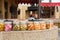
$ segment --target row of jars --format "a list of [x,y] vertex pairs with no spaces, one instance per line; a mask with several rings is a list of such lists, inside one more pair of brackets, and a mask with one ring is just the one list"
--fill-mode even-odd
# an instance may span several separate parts
[[10,21],[0,21],[0,31],[14,31],[27,30],[40,30],[51,29],[53,26],[53,22],[49,20],[41,21],[27,21],[23,20],[21,21],[12,21],[14,22]]
[[13,30],[16,30],[14,31],[19,30],[40,30],[51,29],[53,26],[53,21],[49,20],[37,21],[27,21],[23,20],[25,21],[16,22],[16,24],[14,21],[14,25]]

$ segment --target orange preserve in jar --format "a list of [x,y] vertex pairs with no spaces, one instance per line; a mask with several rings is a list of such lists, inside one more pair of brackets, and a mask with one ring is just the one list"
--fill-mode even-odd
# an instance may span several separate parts
[[54,25],[53,20],[50,20],[50,26],[53,27]]
[[2,20],[0,20],[0,31],[4,31],[4,24]]
[[34,30],[34,25],[33,21],[28,21],[27,26],[28,30]]
[[50,23],[49,21],[46,21],[46,29],[50,29],[51,28]]
[[45,21],[40,21],[40,30],[45,30],[46,29],[46,25]]
[[47,22],[46,20],[46,27],[47,29],[51,29],[52,26],[53,28],[53,21],[52,20],[48,20]]
[[35,30],[40,30],[40,26],[39,21],[34,21]]

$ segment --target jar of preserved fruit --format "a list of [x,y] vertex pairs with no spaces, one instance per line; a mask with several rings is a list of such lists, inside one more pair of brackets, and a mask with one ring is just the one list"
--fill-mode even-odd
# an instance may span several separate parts
[[53,28],[53,21],[51,20],[47,20],[46,23],[46,27],[47,29],[51,29],[52,26]]
[[10,20],[6,20],[5,19],[4,24],[5,29],[3,30],[8,31],[12,31],[13,23],[14,22]]
[[45,30],[46,29],[46,25],[45,21],[40,21],[40,30]]
[[52,28],[54,25],[53,20],[50,20],[50,24]]
[[13,31],[19,31],[20,30],[19,21],[14,21],[13,24]]
[[4,21],[2,20],[0,20],[0,31],[4,31]]
[[34,21],[35,30],[40,30],[40,25],[39,21]]
[[22,31],[27,30],[27,21],[24,20],[20,21],[19,25],[20,23],[20,28]]
[[34,22],[32,21],[28,21],[27,26],[28,30],[34,30]]

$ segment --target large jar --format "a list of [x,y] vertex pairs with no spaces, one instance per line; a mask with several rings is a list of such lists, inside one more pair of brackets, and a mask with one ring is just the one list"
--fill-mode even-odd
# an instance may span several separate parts
[[3,30],[8,31],[12,31],[13,24],[12,26],[13,21],[10,20],[6,20],[5,19],[4,24],[5,29]]
[[40,25],[39,21],[34,21],[35,30],[40,30]]
[[45,30],[46,29],[46,25],[45,21],[40,21],[40,30]]
[[34,22],[32,21],[28,21],[27,26],[28,30],[34,30]]
[[19,25],[20,23],[20,28],[22,31],[27,30],[27,21],[25,20],[24,20],[20,21]]
[[14,21],[13,24],[13,31],[19,31],[20,30],[19,21]]
[[0,20],[0,31],[4,31],[4,21],[2,20]]

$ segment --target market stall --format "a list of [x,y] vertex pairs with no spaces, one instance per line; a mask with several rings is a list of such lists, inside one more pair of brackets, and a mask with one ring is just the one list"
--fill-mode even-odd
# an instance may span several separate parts
[[20,20],[22,21],[14,20],[0,20],[0,40],[18,40],[16,39],[21,40],[49,40],[47,39],[52,40],[57,40],[58,34],[58,27],[54,25],[53,21],[52,20],[38,19],[36,20]]

